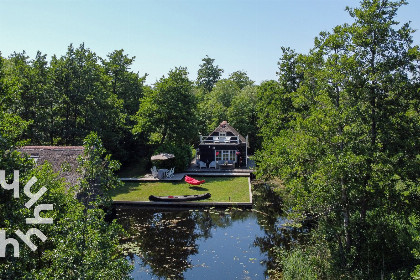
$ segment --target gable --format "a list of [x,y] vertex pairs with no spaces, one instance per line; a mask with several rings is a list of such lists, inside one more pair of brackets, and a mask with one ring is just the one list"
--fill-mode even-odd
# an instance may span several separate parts
[[240,135],[238,131],[230,125],[229,124],[227,121],[224,121],[220,123],[220,125],[209,135],[212,136],[216,136],[220,135],[220,132],[225,133],[226,133],[226,136],[238,136],[240,141],[245,144],[246,140],[242,135]]

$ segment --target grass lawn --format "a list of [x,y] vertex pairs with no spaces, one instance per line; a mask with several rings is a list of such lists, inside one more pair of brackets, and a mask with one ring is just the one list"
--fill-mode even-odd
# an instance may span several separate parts
[[205,183],[198,186],[191,186],[183,181],[177,182],[142,182],[138,183],[126,182],[124,186],[117,190],[113,190],[112,195],[113,200],[126,201],[149,201],[149,196],[152,195],[158,196],[179,195],[189,195],[211,193],[211,198],[201,201],[204,202],[229,202],[229,197],[231,202],[249,202],[249,192],[248,177],[194,177],[195,179],[207,181]]

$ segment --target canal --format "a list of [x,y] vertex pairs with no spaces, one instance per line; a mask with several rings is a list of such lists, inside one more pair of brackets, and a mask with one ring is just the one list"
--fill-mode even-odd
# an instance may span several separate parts
[[116,212],[116,217],[129,234],[122,242],[127,259],[134,267],[132,274],[133,279],[266,279],[276,264],[273,257],[276,253],[271,249],[275,246],[287,246],[293,239],[293,235],[284,224],[284,220],[281,215],[281,200],[267,189],[263,193],[259,192],[257,196],[254,195],[255,204],[253,210],[233,209],[150,209],[130,207],[117,207]]

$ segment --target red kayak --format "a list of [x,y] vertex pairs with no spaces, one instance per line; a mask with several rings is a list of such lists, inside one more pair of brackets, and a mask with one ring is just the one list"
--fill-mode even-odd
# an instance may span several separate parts
[[202,180],[200,181],[191,177],[187,176],[185,176],[185,182],[186,182],[191,185],[199,185],[205,182],[205,180]]

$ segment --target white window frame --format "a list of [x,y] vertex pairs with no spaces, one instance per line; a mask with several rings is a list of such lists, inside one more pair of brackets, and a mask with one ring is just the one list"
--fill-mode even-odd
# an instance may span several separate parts
[[226,132],[219,132],[219,139],[217,139],[221,142],[225,142],[226,136]]
[[[236,150],[217,150],[219,151],[215,151],[215,158],[217,163],[220,160],[226,161],[231,160],[235,163],[237,162],[237,159]],[[218,156],[217,153],[217,152],[219,152]]]

